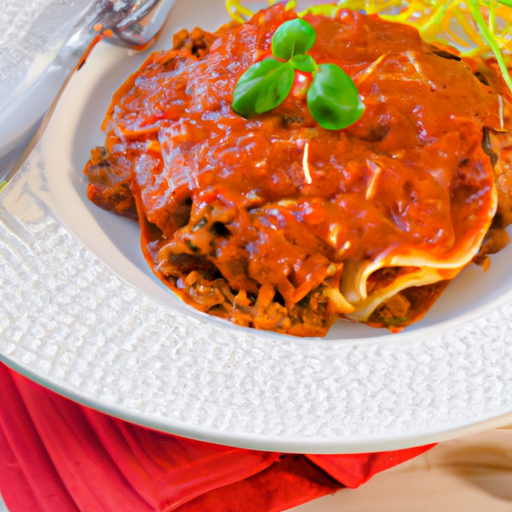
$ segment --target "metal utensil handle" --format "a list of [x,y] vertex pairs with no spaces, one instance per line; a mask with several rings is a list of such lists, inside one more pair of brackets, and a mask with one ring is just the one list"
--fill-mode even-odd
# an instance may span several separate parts
[[152,44],[162,27],[175,0],[98,0],[91,4],[65,41],[54,59],[42,75],[21,95],[13,100],[0,114],[0,190],[15,175],[42,134],[64,89],[83,58],[99,38],[105,38],[118,45],[140,49]]

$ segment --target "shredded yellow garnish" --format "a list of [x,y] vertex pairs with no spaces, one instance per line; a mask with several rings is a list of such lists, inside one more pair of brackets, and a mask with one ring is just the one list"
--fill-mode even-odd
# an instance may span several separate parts
[[[512,93],[512,81],[509,68],[512,55],[512,0],[342,0],[329,4],[313,6],[299,13],[299,17],[309,13],[336,16],[340,9],[347,8],[381,16],[385,19],[413,26],[418,29],[423,39],[428,42],[449,49],[455,49],[461,57],[479,57],[486,58],[494,56],[506,82]],[[226,7],[232,18],[243,23],[255,13],[243,4],[243,0],[226,0]],[[295,1],[287,3],[287,8],[295,8]],[[275,4],[277,0],[268,0],[269,5]]]

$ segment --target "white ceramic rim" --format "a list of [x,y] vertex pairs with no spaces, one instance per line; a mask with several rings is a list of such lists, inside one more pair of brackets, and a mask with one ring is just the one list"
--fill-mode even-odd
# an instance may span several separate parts
[[[207,361],[206,374],[214,380],[201,389],[207,407],[218,407],[217,413],[245,411],[246,417],[220,427],[213,422],[207,425],[187,416],[186,402],[193,396],[184,392],[179,398],[180,414],[171,414],[178,401],[165,398],[165,389],[156,389],[165,407],[156,414],[143,400],[127,407],[121,393],[105,400],[73,380],[72,373],[57,377],[40,369],[37,363],[44,354],[33,348],[28,364],[17,347],[2,350],[0,359],[14,369],[47,387],[78,402],[109,414],[159,430],[212,442],[255,449],[293,452],[346,453],[390,450],[441,441],[456,436],[510,423],[512,416],[512,329],[512,286],[506,272],[511,251],[498,255],[490,274],[484,279],[475,275],[476,269],[468,270],[468,274],[425,323],[397,336],[371,331],[362,326],[343,326],[349,334],[326,341],[314,341],[245,330],[199,314],[178,302],[140,266],[141,258],[125,253],[111,241],[99,223],[104,221],[124,233],[123,221],[111,218],[84,201],[84,183],[80,181],[77,154],[84,160],[84,151],[101,140],[98,133],[88,134],[83,127],[96,125],[110,98],[98,85],[115,86],[128,70],[136,68],[142,57],[129,55],[126,51],[102,45],[96,49],[86,67],[72,81],[25,173],[2,196],[9,210],[9,196],[27,186],[33,197],[44,203],[49,218],[56,213],[66,227],[89,249],[148,301],[171,311],[174,319],[189,327],[198,338],[205,329],[217,337],[211,343],[225,347],[224,335],[235,344],[247,347],[240,362],[245,370],[244,378],[251,380],[263,364],[270,364],[267,374],[261,374],[270,381],[278,374],[281,383],[289,388],[285,395],[292,405],[288,414],[297,416],[293,423],[279,404],[280,394],[265,381],[261,387],[247,387],[240,397],[249,404],[239,408],[230,403],[229,384],[235,382],[235,368],[221,384],[214,381],[221,365],[232,362],[229,355],[221,361],[213,357]],[[196,21],[206,27],[218,25],[225,15],[219,13],[223,1],[178,0],[161,40],[168,43],[173,31]],[[328,363],[331,356],[343,367],[344,376],[333,375],[331,383],[315,382],[315,390],[325,398],[317,404],[313,393],[304,397],[308,403],[294,399],[294,389],[306,389],[299,362],[320,361],[320,371],[329,373]],[[368,379],[377,371],[380,376],[370,383],[361,380],[360,389],[346,395],[351,402],[341,415],[334,393],[345,392],[348,386],[361,377],[361,371],[346,364],[350,360],[365,370]],[[472,282],[489,288],[461,308]],[[217,385],[226,388],[225,402],[214,403],[212,390]],[[480,371],[474,371],[472,351],[479,351]],[[273,350],[282,361],[270,361],[266,349]],[[465,398],[447,397],[459,386]],[[194,350],[195,339],[187,339],[187,350]],[[260,413],[269,424],[257,427]],[[389,422],[384,429],[378,422],[379,415]],[[252,349],[263,349],[263,355],[255,357]],[[249,401],[258,398],[260,406],[251,407]],[[305,404],[311,412],[301,415],[300,410]],[[162,339],[161,346],[167,351],[169,340]],[[438,381],[439,365],[446,369]],[[265,406],[264,398],[274,401],[272,406]],[[392,386],[395,370],[399,376]],[[81,362],[77,351],[74,363]],[[176,367],[184,362],[177,357]],[[294,356],[298,359],[286,367]],[[441,311],[449,304],[448,313]],[[275,373],[283,366],[283,374]],[[364,410],[372,412],[365,418]],[[427,378],[417,372],[427,372]],[[77,146],[77,132],[81,138]]]

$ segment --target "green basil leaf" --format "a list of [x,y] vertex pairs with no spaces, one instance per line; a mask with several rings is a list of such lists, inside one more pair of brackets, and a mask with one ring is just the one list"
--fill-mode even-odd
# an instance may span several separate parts
[[309,55],[305,55],[301,54],[300,55],[296,55],[289,61],[292,66],[297,70],[304,72],[308,72],[313,73],[317,68],[314,58]]
[[333,64],[321,64],[318,68],[311,86],[308,92],[307,99],[309,110],[319,125],[328,130],[339,130],[347,127],[359,120],[365,109],[364,104],[360,101],[357,88],[351,78],[339,67]]
[[303,54],[307,52],[314,46],[316,39],[316,34],[314,28],[307,22],[298,18],[284,23],[278,28],[273,37],[272,42],[272,54],[277,58],[288,60],[294,56],[299,54]]
[[287,97],[291,91],[295,78],[295,73],[293,68],[289,63],[285,63],[269,58],[255,64],[248,69],[240,78],[235,88],[232,106],[234,111],[239,115],[246,118],[272,110],[281,104]]

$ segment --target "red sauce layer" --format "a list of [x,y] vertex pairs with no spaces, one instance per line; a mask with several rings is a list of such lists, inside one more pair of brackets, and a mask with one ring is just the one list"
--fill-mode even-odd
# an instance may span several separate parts
[[[155,272],[186,300],[200,309],[242,324],[301,335],[324,334],[340,313],[320,293],[324,285],[339,287],[345,262],[362,262],[393,248],[416,248],[445,259],[488,227],[494,180],[491,160],[482,147],[484,129],[505,130],[498,94],[475,77],[475,64],[445,57],[422,41],[415,29],[345,10],[335,19],[310,15],[305,18],[316,29],[317,41],[311,53],[318,63],[338,63],[355,81],[367,109],[359,122],[341,132],[320,129],[307,110],[304,85],[312,76],[299,73],[292,95],[275,111],[247,120],[235,114],[230,106],[237,79],[255,62],[270,55],[271,38],[279,25],[297,15],[278,6],[261,12],[248,23],[209,34],[199,30],[178,36],[174,50],[155,54],[117,91],[106,119],[107,149],[96,151],[86,170],[91,180],[89,196],[101,206],[139,217],[143,228],[143,250]],[[419,312],[408,312],[404,324],[411,322]]]

